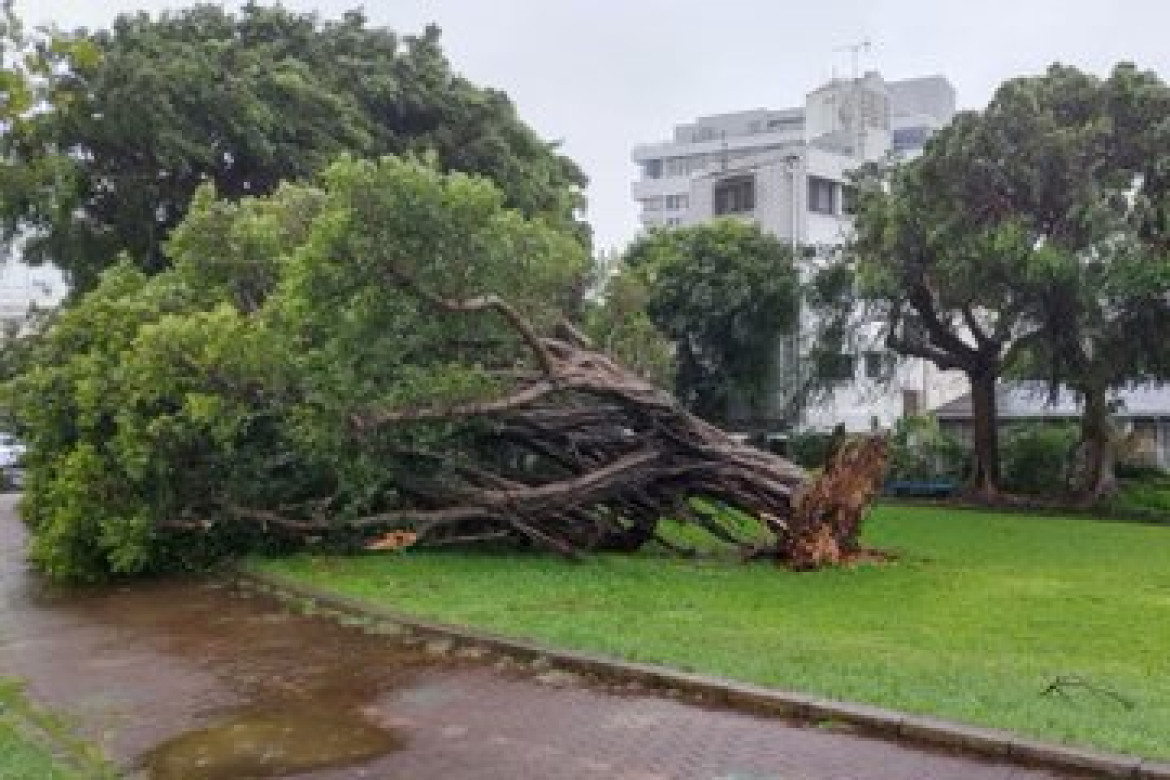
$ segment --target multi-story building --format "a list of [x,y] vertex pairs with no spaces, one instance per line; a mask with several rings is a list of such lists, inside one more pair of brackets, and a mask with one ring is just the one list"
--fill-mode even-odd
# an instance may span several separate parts
[[[955,93],[949,82],[940,75],[888,83],[874,71],[859,78],[835,79],[808,94],[802,107],[775,110],[759,109],[705,117],[676,127],[671,140],[637,146],[632,154],[642,173],[632,187],[645,229],[692,225],[723,216],[749,219],[795,247],[824,248],[840,244],[851,230],[849,172],[863,163],[893,155],[912,156],[920,151],[932,133],[950,121],[955,111]],[[841,424],[854,431],[889,427],[901,414],[918,412],[949,401],[965,390],[961,377],[941,373],[921,360],[896,360],[883,350],[876,325],[870,333],[861,333],[856,354],[841,356],[839,376],[826,398],[805,408],[797,427],[823,430]],[[773,396],[767,409],[741,413],[745,424],[771,425],[783,422],[794,375],[794,356],[801,348],[800,334],[781,341]],[[806,317],[802,330],[807,334],[812,325]]]

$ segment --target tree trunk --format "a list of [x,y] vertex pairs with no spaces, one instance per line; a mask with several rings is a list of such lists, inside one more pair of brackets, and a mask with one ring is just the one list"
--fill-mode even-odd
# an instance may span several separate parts
[[972,493],[981,498],[994,500],[999,494],[1000,476],[998,423],[996,389],[996,377],[994,372],[967,373],[971,385],[974,464],[970,485]]
[[1091,503],[1116,491],[1115,456],[1112,438],[1112,429],[1105,387],[1091,385],[1082,388],[1084,407],[1081,423],[1080,445],[1082,460],[1078,483],[1078,492],[1083,501]]

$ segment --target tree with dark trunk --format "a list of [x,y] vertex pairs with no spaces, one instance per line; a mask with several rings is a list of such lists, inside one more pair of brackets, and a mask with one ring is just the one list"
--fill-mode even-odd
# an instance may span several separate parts
[[923,156],[896,169],[872,170],[861,181],[857,237],[852,248],[863,291],[885,319],[890,347],[966,373],[971,382],[976,453],[974,489],[992,495],[998,478],[994,384],[1007,365],[1071,387],[1084,401],[1081,490],[1092,499],[1113,486],[1108,393],[1123,384],[1166,377],[1170,324],[1170,240],[1170,177],[1165,173],[1170,130],[1170,89],[1155,75],[1121,64],[1107,80],[1066,67],[1054,66],[1045,75],[1006,82],[983,112],[964,112],[929,142]]
[[1121,64],[1105,80],[1065,67],[1053,67],[1045,76],[1008,82],[996,100],[1016,117],[1012,128],[994,128],[1001,148],[1011,144],[1012,155],[1004,175],[1013,182],[1011,196],[1020,226],[1035,244],[1025,288],[1032,299],[1029,315],[1036,325],[1033,335],[1021,342],[1021,362],[1027,372],[1047,378],[1055,391],[1061,384],[1070,387],[1083,404],[1076,488],[1087,503],[1114,492],[1118,431],[1113,423],[1110,395],[1125,385],[1170,379],[1170,177],[1166,173],[1170,120],[1170,88],[1156,75]]
[[855,235],[842,258],[855,269],[858,279],[857,292],[868,316],[875,316],[884,324],[887,346],[897,353],[929,361],[942,370],[959,370],[968,377],[972,397],[974,457],[970,489],[983,498],[995,498],[999,490],[999,467],[996,386],[1005,359],[1021,327],[1023,307],[1018,297],[1016,264],[1023,250],[992,233],[963,234],[964,204],[950,191],[965,162],[951,159],[948,144],[961,149],[962,134],[971,117],[961,118],[933,141],[924,157],[902,168],[867,168],[859,179]]

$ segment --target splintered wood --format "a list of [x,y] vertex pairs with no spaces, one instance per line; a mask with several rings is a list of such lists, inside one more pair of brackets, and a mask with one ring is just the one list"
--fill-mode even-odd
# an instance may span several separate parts
[[795,503],[786,538],[782,539],[779,550],[779,558],[790,567],[800,570],[814,569],[847,561],[860,551],[859,536],[864,515],[882,485],[888,459],[888,445],[882,437],[847,440],[830,457],[822,474],[799,495]]

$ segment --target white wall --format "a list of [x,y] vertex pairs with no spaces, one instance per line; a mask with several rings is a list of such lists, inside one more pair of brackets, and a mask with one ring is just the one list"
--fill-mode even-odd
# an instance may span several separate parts
[[63,276],[54,266],[29,266],[16,259],[8,258],[0,262],[0,320],[19,320],[24,318],[32,306],[41,309],[48,309],[57,305],[66,296],[68,288]]

